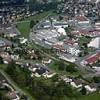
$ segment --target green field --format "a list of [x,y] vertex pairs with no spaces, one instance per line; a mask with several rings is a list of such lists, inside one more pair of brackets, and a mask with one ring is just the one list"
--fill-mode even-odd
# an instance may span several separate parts
[[75,98],[69,99],[71,98],[65,98],[65,100],[100,100],[100,93],[95,93],[85,96],[80,97],[76,99]]
[[93,94],[86,96],[83,97],[78,100],[100,100],[100,93],[93,93]]
[[17,26],[18,30],[21,32],[21,36],[28,37],[29,36],[30,28],[29,29],[30,22],[21,22],[23,23],[18,23]]
[[17,27],[20,32],[21,32],[22,36],[26,37],[26,39],[29,35],[30,29],[29,25],[30,27],[30,22],[31,20],[38,21],[36,20],[40,21],[46,17],[46,16],[50,15],[54,15],[56,14],[52,11],[47,11],[39,14],[35,14],[37,15],[26,18],[23,20],[17,23]]

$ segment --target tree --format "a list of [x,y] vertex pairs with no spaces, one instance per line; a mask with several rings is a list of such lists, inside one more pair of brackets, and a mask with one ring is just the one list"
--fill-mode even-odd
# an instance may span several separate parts
[[76,90],[73,90],[73,89],[70,85],[66,84],[66,82],[62,80],[59,80],[59,82],[57,77],[57,81],[53,81],[50,79],[45,80],[44,78],[40,78],[36,79],[38,78],[33,78],[32,82],[32,86],[30,87],[32,95],[34,95],[34,97],[38,100],[67,100],[63,98],[67,97],[71,97],[69,98],[77,97],[78,92],[77,94]]
[[2,100],[2,93],[0,93],[0,100]]
[[65,70],[65,64],[64,63],[60,61],[59,63],[58,61],[58,69],[62,71]]
[[52,82],[56,82],[60,79],[59,78],[58,74],[54,75],[52,78]]
[[66,27],[65,29],[66,33],[71,33],[71,31],[69,27]]
[[24,95],[21,95],[20,99],[23,100],[27,100],[28,99],[26,95],[22,94]]
[[42,54],[37,50],[36,49],[35,53],[40,61],[41,59],[42,61]]
[[0,55],[0,64],[3,64],[3,59]]
[[63,17],[61,16],[59,16],[59,20],[63,20]]
[[49,15],[49,19],[51,26],[52,29],[53,27],[53,20]]
[[100,77],[94,76],[93,79],[95,83],[100,83]]
[[36,21],[32,20],[30,22],[30,29],[32,29],[35,24],[35,22]]
[[85,87],[83,86],[82,85],[81,93],[82,95],[86,95],[87,91]]
[[66,71],[71,73],[76,72],[77,72],[77,69],[76,69],[74,64],[69,64],[71,65],[66,66]]
[[24,66],[24,70],[23,70],[25,74],[25,79],[26,85],[30,84],[31,80],[31,73],[26,66],[25,68]]
[[10,62],[12,63],[9,63],[6,69],[7,74],[8,74],[13,78],[15,79],[16,77],[16,73],[17,75],[16,70],[16,65],[14,61]]
[[82,57],[83,55],[83,53],[81,51],[79,54],[79,57]]
[[[67,84],[66,83],[65,81],[61,80],[60,80],[58,84],[54,87],[53,88],[53,94],[56,98],[58,100],[63,100],[60,98],[64,98],[62,97],[66,96],[70,98],[76,97],[77,95],[77,94],[76,90],[73,90],[71,86]],[[59,87],[59,88],[58,89],[58,87]]]
[[88,48],[87,43],[83,43],[83,46],[86,48]]
[[73,38],[74,37],[72,33],[71,34],[72,28],[70,26],[68,27],[66,27],[65,30],[67,34],[70,38]]

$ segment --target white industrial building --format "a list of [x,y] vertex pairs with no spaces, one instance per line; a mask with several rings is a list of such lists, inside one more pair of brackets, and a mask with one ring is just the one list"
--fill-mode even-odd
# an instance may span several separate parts
[[58,28],[58,30],[57,30],[60,35],[62,35],[66,36],[66,32],[64,28]]
[[[67,42],[68,44],[65,43],[64,45],[66,46],[66,49],[68,53],[70,53],[72,55],[78,56],[81,51],[80,51],[78,43],[76,43],[72,41],[71,43],[70,42],[68,43],[68,41]],[[72,44],[71,44],[72,43]]]
[[78,56],[80,52],[80,50],[74,47],[70,47],[67,49],[67,53],[68,52],[73,55]]
[[88,45],[88,47],[92,47],[95,48],[100,49],[100,37],[97,37],[93,39],[92,40]]

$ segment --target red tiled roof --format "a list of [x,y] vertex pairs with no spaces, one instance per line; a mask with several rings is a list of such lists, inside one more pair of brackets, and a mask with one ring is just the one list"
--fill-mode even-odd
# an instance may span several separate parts
[[78,21],[88,21],[88,19],[84,16],[77,16],[74,18]]
[[17,96],[15,92],[8,92],[7,95],[9,97],[12,99],[17,99]]
[[83,29],[85,30],[80,30],[75,32],[74,30],[73,34],[77,34],[77,35],[81,34],[82,35],[91,35],[96,36],[100,36],[100,30],[95,29],[87,30]]
[[86,59],[86,61],[88,64],[93,63],[99,59],[100,57],[100,52],[98,53],[97,53],[94,55],[93,55]]
[[68,40],[64,40],[65,45],[66,44],[70,44],[73,45],[73,44],[77,42],[75,41],[70,39]]
[[78,32],[86,34],[90,32],[89,30],[81,30]]
[[82,34],[80,35],[85,35],[89,34],[89,31],[87,30],[81,30],[77,31],[73,31],[72,33],[77,35]]
[[54,44],[53,47],[54,48],[61,50],[64,50],[63,46],[58,44]]

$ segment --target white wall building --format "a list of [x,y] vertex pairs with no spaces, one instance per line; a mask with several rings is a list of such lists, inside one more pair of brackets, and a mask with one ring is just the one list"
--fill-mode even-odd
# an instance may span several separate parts
[[72,87],[77,88],[81,88],[82,86],[82,84],[77,84],[74,82],[72,82],[70,83]]
[[66,32],[64,28],[58,28],[58,30],[57,30],[60,35],[62,35],[66,36]]
[[92,88],[88,85],[85,86],[85,87],[87,91],[91,92],[95,92],[97,89],[96,88]]
[[92,39],[92,40],[88,45],[88,47],[93,47],[99,49],[100,47],[100,37],[96,37],[98,38]]
[[75,48],[76,47],[70,47],[67,49],[67,53],[68,52],[73,55],[78,56],[78,55],[80,52],[80,50]]

